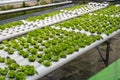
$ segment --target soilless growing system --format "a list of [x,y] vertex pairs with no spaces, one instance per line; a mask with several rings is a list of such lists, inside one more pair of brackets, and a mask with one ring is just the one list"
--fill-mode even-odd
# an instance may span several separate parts
[[4,24],[0,26],[0,76],[0,80],[8,80],[12,79],[21,80],[34,80],[38,79],[42,77],[70,61],[89,50],[95,47],[109,39],[119,33],[120,33],[120,6],[108,6],[108,4],[100,3],[90,3],[83,5],[79,5],[64,9],[59,11],[53,12],[39,16],[31,17],[25,20],[18,21]]

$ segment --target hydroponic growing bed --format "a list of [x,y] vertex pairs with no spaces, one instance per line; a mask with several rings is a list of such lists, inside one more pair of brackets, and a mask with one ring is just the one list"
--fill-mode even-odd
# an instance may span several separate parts
[[81,15],[91,12],[107,7],[107,6],[108,5],[104,4],[97,3],[93,5],[91,4],[90,4],[79,6],[80,5],[73,7],[63,10],[49,13],[50,14],[46,14],[39,16],[29,18],[26,20],[19,21],[6,24],[2,25],[0,25],[0,41],[4,40],[9,39],[12,37],[18,36],[24,34],[28,32],[36,29],[39,28],[54,24],[59,22],[67,20]]
[[[35,30],[31,31],[24,35],[14,38],[15,39],[3,40],[0,44],[0,80],[14,80],[12,79],[21,80],[35,80],[42,77],[70,61],[89,50],[95,47],[114,36],[119,33],[120,33],[120,26],[119,21],[120,23],[120,18],[118,17],[105,16],[101,17],[101,15],[97,15],[85,14],[85,15],[75,18],[59,23],[54,25],[43,27],[39,29],[37,28],[41,26],[41,24],[37,24],[37,27],[33,24],[40,21],[39,20],[34,22],[35,23],[29,22],[25,22],[25,25],[29,27],[26,28],[33,29]],[[113,8],[117,8],[113,11],[117,12],[116,10],[120,9],[119,6],[113,6]],[[63,13],[63,14],[72,15],[70,11],[70,14],[68,9],[68,12]],[[104,9],[104,10],[109,11],[109,7]],[[20,30],[22,29],[18,27],[14,27],[14,29],[18,28]],[[24,34],[25,27],[23,25],[24,30],[22,30]],[[92,13],[93,14],[97,14],[97,10],[96,12]],[[117,14],[120,14],[119,10]],[[75,11],[75,15],[78,16]],[[101,10],[99,10],[101,13],[102,8]],[[2,29],[1,32],[3,34]],[[6,29],[9,30],[11,29]]]

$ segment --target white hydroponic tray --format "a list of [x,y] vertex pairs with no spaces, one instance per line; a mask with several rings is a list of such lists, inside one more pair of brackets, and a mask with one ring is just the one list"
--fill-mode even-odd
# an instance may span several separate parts
[[78,32],[82,34],[86,34],[88,36],[99,35],[103,38],[106,38],[108,36],[104,33],[100,34],[94,33],[88,32],[90,31],[85,31],[84,29],[80,30],[76,29],[74,30],[70,28],[69,29],[67,28],[60,28],[59,26],[57,27],[53,25],[54,26],[49,26],[52,28],[58,29],[59,30],[60,29],[68,31],[73,31]]
[[[38,20],[34,22],[33,20],[33,22],[29,22],[22,20],[24,23],[24,25],[18,26],[14,26],[16,27],[6,29],[2,31],[1,29],[0,34],[0,42],[4,40],[12,38],[26,33],[30,31],[34,30],[38,28],[41,28],[46,26],[56,24],[54,23],[59,23],[59,22],[67,20],[73,18],[77,17],[81,15],[95,11],[106,7],[108,6],[101,4],[103,5],[97,5],[97,3],[95,4],[91,5],[93,4],[88,4],[87,7],[74,10],[75,11],[71,11],[73,12],[71,13],[64,11],[66,12],[61,12],[61,13],[56,15],[52,17],[47,17],[43,20]],[[98,4],[100,4],[99,2]]]
[[51,72],[65,64],[70,61],[74,59],[84,53],[99,45],[104,42],[116,35],[120,33],[120,30],[116,30],[118,31],[114,32],[109,36],[104,37],[103,39],[99,40],[88,46],[87,46],[84,48],[79,49],[79,51],[77,52],[72,53],[74,54],[69,55],[68,54],[66,58],[62,58],[57,62],[52,62],[52,65],[50,67],[46,67],[42,65],[40,65],[35,62],[33,64],[36,68],[36,69],[38,72],[39,73],[33,76],[29,76],[28,75],[27,80],[35,80],[40,78]]
[[[25,79],[28,80],[36,80],[42,77],[58,68],[70,61],[74,59],[82,54],[95,47],[99,45],[107,40],[120,33],[120,30],[116,30],[118,31],[113,32],[111,35],[103,37],[103,39],[98,40],[92,44],[88,46],[87,46],[84,48],[80,48],[78,52],[75,52],[72,54],[66,56],[68,57],[59,59],[59,61],[57,62],[52,62],[52,65],[50,67],[46,67],[42,65],[37,62],[29,62],[28,59],[26,59],[19,55],[17,51],[12,55],[10,55],[6,52],[1,50],[0,52],[0,56],[3,57],[8,57],[8,56],[12,59],[14,59],[17,63],[21,65],[25,65],[30,64],[28,65],[33,65],[38,73],[38,74],[33,75],[35,76],[29,76]],[[4,68],[6,65],[5,64],[1,64],[0,67]]]
[[22,25],[11,28],[6,29],[2,31],[0,31],[0,42],[4,40],[12,38],[26,33],[30,31],[35,30],[37,27],[33,25],[25,24],[23,25]]

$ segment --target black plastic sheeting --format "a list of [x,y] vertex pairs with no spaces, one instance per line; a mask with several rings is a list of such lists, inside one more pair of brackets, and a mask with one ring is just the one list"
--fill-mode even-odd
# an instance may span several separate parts
[[[42,15],[43,14],[55,11],[60,10],[64,8],[65,8],[75,5],[73,4],[66,4],[68,5],[64,5],[57,7],[51,9],[45,10],[38,12],[33,13],[20,16],[8,19],[2,20],[1,19],[0,24],[2,24],[16,21],[21,20],[23,20],[29,17]],[[11,14],[12,14],[12,13],[11,12]]]

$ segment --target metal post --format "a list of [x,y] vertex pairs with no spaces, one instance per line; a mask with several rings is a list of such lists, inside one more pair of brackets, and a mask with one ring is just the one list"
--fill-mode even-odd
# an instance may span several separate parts
[[96,48],[99,54],[103,61],[105,65],[105,67],[107,67],[109,63],[109,58],[110,46],[110,41],[107,41],[105,42],[107,46],[106,49],[106,53],[105,58],[104,58],[100,49],[98,46]]
[[[24,1],[23,4],[23,8],[27,6],[26,5]],[[23,15],[27,14],[26,13],[26,11],[23,11]]]
[[109,62],[109,58],[110,46],[110,41],[106,41],[107,46],[106,51],[106,66],[108,66]]
[[105,65],[106,63],[106,62],[103,56],[99,47],[97,46],[96,48],[99,54],[102,59],[102,60],[104,63]]

